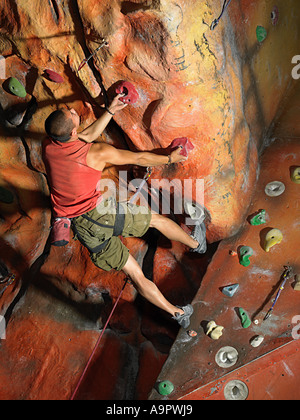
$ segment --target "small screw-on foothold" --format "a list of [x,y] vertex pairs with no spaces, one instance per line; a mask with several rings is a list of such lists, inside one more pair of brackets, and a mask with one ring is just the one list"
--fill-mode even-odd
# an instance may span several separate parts
[[226,295],[226,296],[231,298],[231,297],[235,296],[234,295],[237,291],[239,287],[239,284],[232,284],[234,285],[227,286],[222,289],[222,293]]
[[265,190],[266,195],[270,196],[271,197],[276,197],[282,195],[285,190],[285,186],[282,182],[278,181],[272,181],[266,185]]
[[255,348],[260,346],[263,341],[264,341],[264,337],[260,335],[255,337],[250,341],[251,346]]
[[261,225],[266,223],[266,212],[265,210],[261,210],[260,212],[252,217],[251,216],[250,223],[251,225],[256,226]]
[[161,395],[168,395],[172,393],[174,389],[174,386],[170,381],[166,380],[167,381],[163,381],[158,384],[158,391],[160,394]]
[[250,264],[250,259],[249,259],[253,254],[253,249],[250,247],[246,246],[242,246],[240,249],[240,253],[239,251],[240,256],[239,260],[240,264],[244,266],[244,267],[248,267]]
[[207,325],[207,330],[206,335],[209,335],[213,340],[217,340],[222,336],[224,328],[223,326],[219,326],[214,322],[216,321],[210,321]]
[[295,167],[297,168],[294,168],[291,174],[291,179],[294,183],[299,184],[300,184],[300,167]]
[[243,308],[239,308],[239,314],[241,319],[242,327],[246,329],[246,328],[250,327],[251,323],[251,321],[248,315],[244,309]]
[[215,360],[218,366],[225,368],[229,368],[236,364],[236,363],[238,359],[238,353],[236,349],[230,346],[225,346],[220,349],[217,353],[215,357]]
[[233,380],[229,382],[225,385],[224,391],[224,395],[226,400],[246,400],[249,394],[249,391],[247,385],[243,382],[239,380]]
[[267,252],[269,252],[270,248],[278,244],[283,240],[283,236],[282,232],[278,229],[271,229],[266,235],[265,239],[264,250]]

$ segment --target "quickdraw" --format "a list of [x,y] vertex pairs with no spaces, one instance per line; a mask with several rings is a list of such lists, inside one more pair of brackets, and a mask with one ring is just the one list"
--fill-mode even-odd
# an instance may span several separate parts
[[152,172],[152,168],[151,167],[147,167],[147,171],[141,183],[135,193],[131,198],[129,201],[129,203],[133,203],[135,200],[150,177]]
[[213,30],[214,30],[216,26],[217,26],[225,11],[231,2],[231,0],[227,1],[228,0],[224,0],[223,6],[222,9],[220,16],[211,23],[210,29]]
[[108,46],[108,42],[104,40],[101,43],[91,55],[83,60],[79,66],[77,71],[79,72],[88,62],[99,50],[105,46]]
[[278,300],[280,295],[283,290],[287,280],[292,276],[292,268],[289,266],[284,266],[285,269],[282,275],[283,280],[276,295],[275,299],[271,308],[269,309],[264,318],[263,321],[267,320],[272,314],[274,307]]

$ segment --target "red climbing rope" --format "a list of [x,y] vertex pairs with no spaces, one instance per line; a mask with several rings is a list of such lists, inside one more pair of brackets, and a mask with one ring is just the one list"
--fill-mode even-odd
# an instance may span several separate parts
[[100,335],[91,354],[78,382],[74,391],[70,399],[70,400],[74,400],[74,399],[79,388],[85,375],[93,357],[97,349],[105,331],[111,318],[124,290],[126,285],[129,280],[130,279],[126,278],[123,286],[115,303],[109,316],[103,329],[102,330]]

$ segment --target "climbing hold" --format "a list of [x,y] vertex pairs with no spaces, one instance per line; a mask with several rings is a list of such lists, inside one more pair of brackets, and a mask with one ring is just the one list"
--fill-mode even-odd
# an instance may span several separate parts
[[52,81],[56,83],[62,83],[64,82],[64,78],[61,75],[54,71],[49,69],[46,69],[44,73],[50,81]]
[[240,308],[238,309],[239,313],[241,319],[242,327],[246,329],[247,328],[251,325],[251,321],[248,315],[243,308]]
[[7,122],[11,125],[17,126],[21,125],[22,122],[26,112],[27,107],[27,103],[20,103],[7,108],[4,112],[4,117],[6,122]]
[[271,19],[272,23],[274,26],[277,25],[279,18],[279,10],[277,6],[274,6],[271,13]]
[[257,26],[256,31],[257,40],[260,42],[262,42],[266,39],[267,35],[267,31],[264,27],[260,26]]
[[261,225],[265,223],[266,223],[266,212],[265,210],[261,210],[259,213],[251,217],[250,222],[251,225],[256,226]]
[[172,393],[174,389],[174,386],[170,381],[166,380],[167,381],[160,382],[158,385],[158,391],[160,395],[168,395]]
[[222,336],[224,328],[223,326],[219,326],[214,322],[216,321],[210,321],[207,325],[207,330],[206,335],[209,335],[213,340],[217,340]]
[[268,183],[265,188],[265,192],[267,196],[273,197],[280,196],[285,190],[285,186],[282,182],[278,181],[274,181],[269,183]]
[[123,81],[117,85],[116,89],[116,93],[119,94],[125,94],[125,96],[121,97],[119,100],[127,104],[131,103],[132,104],[136,103],[139,98],[139,95],[134,86],[134,85],[129,82]]
[[266,235],[265,239],[264,250],[267,252],[269,252],[270,248],[277,244],[281,243],[283,236],[282,232],[278,229],[271,229]]
[[295,291],[300,291],[300,275],[296,275],[296,281],[293,287]]
[[259,347],[264,340],[264,337],[260,335],[255,337],[250,341],[251,346],[255,348]]
[[180,153],[183,156],[187,157],[189,152],[194,149],[194,145],[192,143],[188,138],[184,137],[180,138],[177,138],[173,140],[170,146],[171,149],[175,149],[179,147],[183,148],[182,149]]
[[227,286],[222,289],[222,293],[229,297],[233,297],[234,295],[237,291],[239,287],[239,284],[232,284],[234,285]]
[[225,386],[224,390],[224,394],[225,400],[246,400],[249,394],[249,390],[246,384],[243,382],[239,380],[233,380],[229,382]]
[[239,253],[240,255],[239,261],[241,265],[245,266],[243,267],[247,267],[250,265],[250,261],[249,259],[253,254],[253,249],[250,247],[246,246],[242,246],[240,249]]
[[8,80],[8,87],[10,92],[15,95],[22,98],[25,98],[27,94],[25,88],[19,80],[13,77],[10,77]]
[[14,201],[14,197],[13,193],[5,188],[0,186],[0,202],[7,203],[5,204],[10,204]]
[[193,330],[188,330],[187,333],[190,337],[196,337],[197,336],[197,332]]
[[217,340],[222,336],[224,328],[223,326],[218,326],[210,333],[210,337],[214,340]]
[[300,184],[300,167],[295,167],[297,168],[294,168],[291,174],[291,180],[297,184]]
[[237,362],[238,358],[238,353],[236,349],[230,346],[225,346],[220,349],[217,353],[215,357],[215,362],[216,360],[217,365],[223,368],[229,368],[233,366]]
[[230,250],[229,253],[231,256],[237,256],[237,252],[233,250]]

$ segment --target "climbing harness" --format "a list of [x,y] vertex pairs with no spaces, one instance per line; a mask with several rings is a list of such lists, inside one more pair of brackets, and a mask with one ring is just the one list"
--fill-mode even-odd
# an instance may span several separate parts
[[224,0],[223,6],[222,9],[220,16],[211,23],[210,29],[212,30],[216,29],[215,28],[218,24],[220,20],[225,12],[227,8],[231,2],[231,0]]
[[124,284],[115,303],[102,331],[99,337],[89,358],[84,370],[83,371],[78,382],[74,391],[70,399],[70,400],[74,400],[74,399],[79,388],[85,375],[94,355],[98,347],[106,329],[111,318],[119,301],[129,279],[125,278]]
[[135,200],[150,177],[152,172],[152,168],[151,167],[147,167],[147,171],[141,183],[135,193],[131,198],[129,201],[129,203],[133,203]]
[[77,71],[79,72],[87,63],[99,50],[105,46],[108,46],[108,42],[104,40],[101,43],[91,55],[83,60],[79,66]]
[[[125,213],[122,209],[121,203],[120,205],[119,201],[116,205],[116,216],[114,225],[109,225],[103,224],[93,219],[85,214],[82,215],[83,218],[103,228],[110,228],[114,230],[112,236],[117,236],[121,235],[124,228],[125,220]],[[99,245],[93,248],[89,247],[84,241],[78,231],[71,218],[72,228],[74,232],[78,238],[91,253],[97,253],[103,250],[106,246],[109,240],[109,239],[103,242]]]
[[283,278],[283,280],[277,293],[274,301],[272,306],[268,311],[263,320],[264,321],[268,319],[271,315],[273,311],[274,307],[278,300],[281,293],[284,288],[286,282],[292,275],[292,268],[289,266],[284,266],[285,270],[282,276]]

